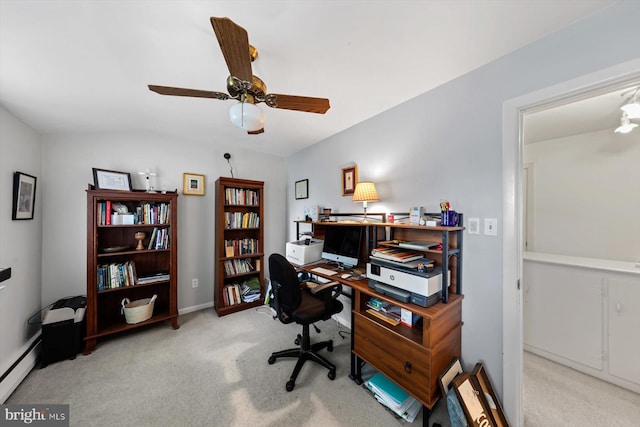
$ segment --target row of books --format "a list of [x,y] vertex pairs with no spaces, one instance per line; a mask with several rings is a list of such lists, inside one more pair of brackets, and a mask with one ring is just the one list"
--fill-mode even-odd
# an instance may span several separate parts
[[260,252],[259,247],[259,243],[258,239],[248,238],[242,239],[225,239],[225,255],[228,257],[243,255],[248,254],[255,254]]
[[235,259],[233,260],[228,260],[224,261],[225,275],[230,276],[255,271],[259,271],[260,267],[260,260],[255,260],[256,264],[255,267],[251,259]]
[[404,390],[381,373],[377,373],[365,382],[365,386],[373,393],[377,401],[387,408],[397,416],[409,422],[413,422],[422,407],[421,403],[411,396]]
[[[97,203],[97,225],[134,224],[168,224],[170,221],[170,212],[171,206],[167,203],[142,203],[134,208],[130,211],[131,207],[125,205],[119,202],[113,202],[108,200]],[[118,222],[113,222],[114,218],[114,214],[120,214],[115,217],[121,220]]]
[[124,263],[114,263],[98,266],[97,273],[97,287],[99,291],[103,290],[112,289],[151,283],[169,280],[169,274],[164,272],[157,273],[149,276],[138,277],[134,261],[128,261]]
[[240,188],[226,188],[225,193],[225,204],[230,205],[242,205],[259,206],[259,192],[255,190],[244,189]]
[[253,212],[248,212],[244,213],[238,212],[225,212],[225,226],[227,229],[246,228],[258,228],[260,221],[257,213]]
[[245,281],[239,284],[237,283],[232,283],[224,286],[223,291],[223,299],[224,305],[235,305],[243,302],[246,303],[256,301],[260,298],[260,287],[258,278],[252,278],[256,281],[251,280]]
[[170,232],[169,228],[162,228],[154,227],[148,244],[147,249],[151,250],[154,249],[168,249],[170,246]]
[[394,326],[395,326],[401,323],[401,308],[384,301],[379,300],[372,297],[366,304],[368,308],[367,308],[366,312],[370,314]]

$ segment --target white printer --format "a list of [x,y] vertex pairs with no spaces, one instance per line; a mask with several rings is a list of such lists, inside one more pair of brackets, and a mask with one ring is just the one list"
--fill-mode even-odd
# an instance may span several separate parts
[[428,307],[434,304],[440,300],[442,293],[442,270],[439,266],[428,272],[420,272],[415,269],[408,266],[398,266],[397,263],[387,262],[370,257],[370,263],[367,263],[367,276],[369,280],[369,286],[379,292],[392,297],[401,301],[414,303],[423,307]]
[[304,265],[316,262],[322,259],[323,240],[313,239],[303,239],[303,240],[288,242],[286,244],[286,259],[291,263],[298,265]]

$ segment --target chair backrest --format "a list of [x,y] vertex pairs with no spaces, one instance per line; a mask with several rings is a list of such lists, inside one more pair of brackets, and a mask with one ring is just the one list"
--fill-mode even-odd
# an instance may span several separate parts
[[274,253],[269,258],[269,264],[270,278],[279,319],[283,320],[282,314],[288,314],[300,305],[302,298],[302,292],[296,271],[286,258],[280,254]]

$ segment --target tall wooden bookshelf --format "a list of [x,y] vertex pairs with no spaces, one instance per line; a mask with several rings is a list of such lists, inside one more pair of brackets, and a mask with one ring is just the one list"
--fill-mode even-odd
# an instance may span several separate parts
[[[258,181],[220,177],[216,182],[215,215],[216,219],[214,305],[219,317],[263,304],[265,292],[264,285],[264,182]],[[259,285],[259,298],[247,303],[242,297],[233,299],[229,294],[235,286],[240,289],[246,284]]]
[[[87,295],[86,320],[85,355],[93,351],[99,338],[156,323],[169,320],[174,329],[178,329],[177,290],[177,228],[178,222],[177,191],[165,194],[134,191],[97,190],[90,187],[87,191]],[[135,324],[127,324],[121,312],[121,302],[125,297],[132,301],[150,297],[157,295],[151,319]],[[132,223],[121,224],[107,214],[123,206],[136,215],[123,215]],[[143,231],[142,249],[137,249],[138,243],[135,235]]]

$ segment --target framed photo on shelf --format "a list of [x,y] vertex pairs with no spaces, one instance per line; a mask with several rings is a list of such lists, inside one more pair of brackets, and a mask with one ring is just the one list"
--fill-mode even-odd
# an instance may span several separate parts
[[352,196],[355,190],[356,185],[358,180],[357,170],[357,166],[355,165],[346,168],[342,168],[342,196]]
[[183,195],[189,195],[204,196],[205,192],[205,175],[190,173],[183,173]]
[[15,172],[13,182],[13,199],[12,220],[30,220],[34,218],[34,207],[36,191],[36,184],[37,178],[34,176],[20,172]]
[[309,197],[308,194],[308,179],[303,179],[305,180],[296,181],[295,184],[295,199],[306,199]]
[[93,168],[94,184],[96,189],[118,190],[125,191],[131,191],[132,189],[130,173],[109,170]]

